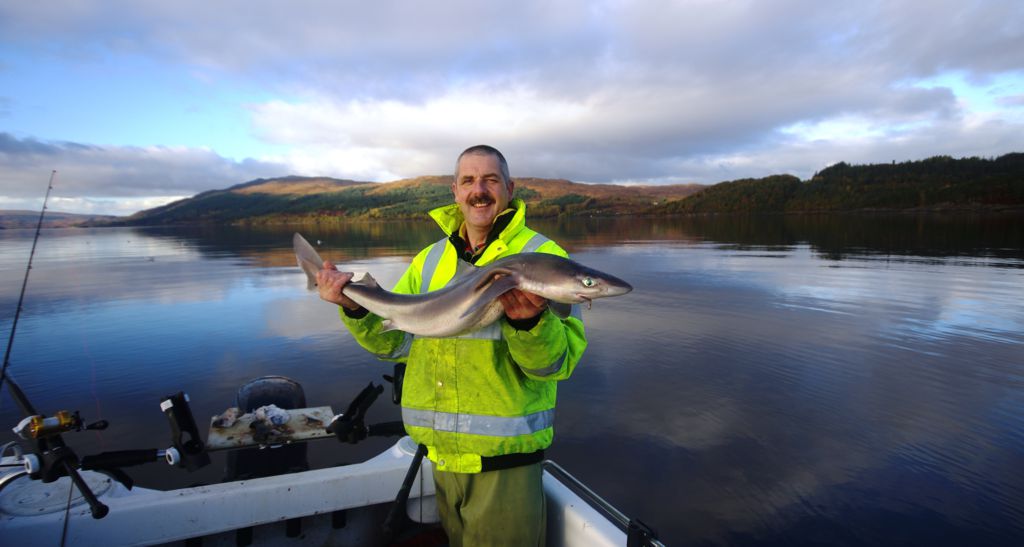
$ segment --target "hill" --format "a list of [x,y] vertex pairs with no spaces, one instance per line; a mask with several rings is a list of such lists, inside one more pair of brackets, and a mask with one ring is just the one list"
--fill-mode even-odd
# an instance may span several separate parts
[[958,209],[992,209],[1024,207],[1024,153],[1012,153],[994,159],[972,158],[954,159],[948,156],[939,156],[917,161],[886,164],[852,165],[842,162],[822,170],[806,182],[790,175],[776,175],[758,179],[746,179],[721,183],[708,187],[690,197],[651,208],[650,214],[795,212],[945,210]]
[[[711,186],[688,184],[656,186],[600,184],[582,184],[563,179],[517,178],[515,195],[528,203],[531,217],[695,214],[712,213],[795,213],[849,211],[892,211],[969,209],[988,210],[1008,208],[1024,209],[1024,153],[1014,153],[991,159],[939,156],[923,160],[886,164],[852,165],[842,162],[823,169],[806,182],[787,174],[722,182]],[[334,218],[355,219],[387,219],[424,218],[428,210],[451,202],[451,176],[421,176],[382,184],[322,177],[287,177],[253,180],[221,190],[213,190],[126,217],[98,218],[71,214],[60,220],[48,214],[49,225],[139,225],[308,222]],[[25,212],[19,218],[9,217],[6,224],[15,228],[32,226],[39,213]]]
[[[154,225],[192,223],[268,223],[318,220],[327,218],[372,219],[425,218],[427,210],[452,202],[450,186],[453,176],[421,176],[387,183],[374,183],[326,178],[290,177],[254,180],[222,190],[209,191],[159,207],[143,211],[104,225]],[[655,204],[680,199],[703,189],[702,185],[626,186],[606,184],[590,185],[563,180],[520,178],[516,180],[515,196],[526,200],[532,217],[582,214],[607,215],[638,213],[645,211]]]
[[[65,213],[53,211],[47,211],[44,217],[43,227],[52,228],[73,227],[85,225],[91,223],[112,222],[119,218],[114,216]],[[16,210],[0,210],[0,229],[33,229],[38,226],[40,211]]]

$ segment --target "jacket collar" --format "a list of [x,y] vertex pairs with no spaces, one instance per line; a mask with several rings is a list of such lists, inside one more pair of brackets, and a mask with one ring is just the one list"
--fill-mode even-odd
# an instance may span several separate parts
[[[434,219],[447,236],[457,235],[464,219],[458,204],[454,203],[431,210],[428,214]],[[525,226],[526,204],[520,199],[513,199],[508,206],[514,210],[513,217],[497,237],[507,243]]]

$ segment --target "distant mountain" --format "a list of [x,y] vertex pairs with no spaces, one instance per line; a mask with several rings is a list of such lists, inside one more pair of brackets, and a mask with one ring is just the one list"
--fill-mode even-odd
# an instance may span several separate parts
[[[117,221],[120,217],[115,216],[79,214],[57,212],[47,210],[44,216],[43,226],[48,228],[81,226],[93,223],[103,223]],[[0,229],[36,228],[39,221],[40,212],[24,210],[0,210]]]
[[651,214],[868,211],[885,211],[1024,208],[1024,153],[1012,153],[994,159],[974,158],[954,159],[948,156],[938,156],[924,160],[886,164],[852,165],[842,162],[822,170],[806,182],[790,175],[777,175],[756,179],[748,179],[719,183],[684,199],[677,200],[651,208]]
[[[692,214],[713,213],[782,213],[883,210],[888,211],[964,209],[988,210],[1007,208],[1024,209],[1024,153],[1014,153],[991,159],[939,156],[923,160],[888,164],[852,165],[842,162],[822,170],[806,182],[787,174],[722,182],[714,185],[683,184],[658,186],[646,185],[584,184],[562,179],[516,178],[515,196],[527,201],[531,217]],[[86,215],[66,215],[60,220],[48,213],[50,225],[140,225],[307,222],[328,219],[377,219],[424,218],[430,209],[452,202],[450,187],[453,179],[451,175],[418,177],[385,183],[376,183],[320,177],[291,176],[250,181],[221,190],[213,190],[126,217],[90,217]],[[39,213],[22,212],[6,216],[0,226],[32,226]]]
[[[362,182],[321,177],[315,178],[293,176],[271,179],[258,179],[221,190],[213,190],[104,224],[111,225],[155,225],[193,223],[271,223],[314,220],[327,218],[370,219],[425,217],[428,210],[452,202],[451,185],[453,176],[420,177],[385,183]],[[602,215],[637,213],[645,211],[655,204],[680,199],[701,190],[702,185],[627,186],[606,184],[592,185],[562,180],[517,178],[515,195],[527,202],[533,217],[584,214]]]

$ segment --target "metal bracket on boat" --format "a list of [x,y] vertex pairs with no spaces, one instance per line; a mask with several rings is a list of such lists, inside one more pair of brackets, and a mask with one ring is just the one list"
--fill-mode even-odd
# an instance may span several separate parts
[[183,466],[191,472],[210,464],[210,458],[200,434],[188,402],[188,396],[183,392],[179,392],[173,395],[167,396],[162,401],[160,407],[167,417],[172,431],[172,449],[168,449],[166,453],[177,457],[168,457],[167,461],[173,465]]
[[365,439],[369,436],[399,436],[404,434],[404,426],[402,422],[388,422],[367,426],[365,422],[365,416],[368,409],[383,391],[383,386],[371,382],[351,402],[344,413],[336,415],[326,429],[337,437],[339,441],[355,444]]
[[335,416],[326,429],[337,437],[341,441],[354,444],[366,438],[368,434],[368,429],[364,422],[366,413],[368,409],[382,392],[384,387],[371,382],[350,403],[344,413]]

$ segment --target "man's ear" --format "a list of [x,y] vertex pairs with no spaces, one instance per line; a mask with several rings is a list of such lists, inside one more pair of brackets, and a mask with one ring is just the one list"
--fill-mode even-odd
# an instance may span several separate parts
[[513,179],[510,179],[507,186],[508,190],[509,198],[513,197],[515,184]]

